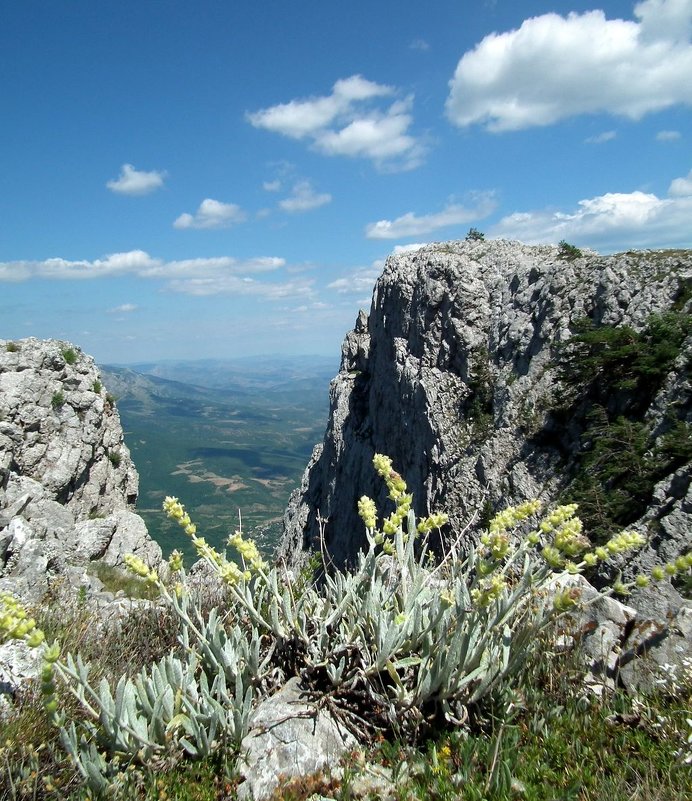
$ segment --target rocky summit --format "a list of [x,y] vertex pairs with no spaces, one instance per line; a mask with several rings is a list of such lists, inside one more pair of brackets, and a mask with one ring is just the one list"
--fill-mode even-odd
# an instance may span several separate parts
[[65,341],[26,339],[11,342],[0,339],[0,590],[10,591],[30,603],[39,601],[48,591],[83,586],[96,592],[103,586],[92,569],[96,564],[113,568],[122,567],[124,554],[134,553],[153,566],[161,561],[160,547],[150,539],[142,519],[133,511],[138,491],[138,476],[123,438],[123,432],[113,398],[107,393],[93,359]]
[[465,241],[432,244],[413,252],[390,256],[375,287],[369,315],[362,311],[343,345],[340,371],[330,386],[330,417],[323,443],[316,448],[299,489],[293,494],[284,522],[283,555],[288,558],[324,544],[337,565],[351,562],[364,541],[363,525],[357,514],[357,499],[366,493],[388,512],[386,495],[371,466],[374,452],[386,453],[407,481],[418,516],[444,510],[450,517],[449,532],[479,528],[496,510],[535,497],[547,503],[578,501],[590,534],[602,539],[625,526],[645,533],[649,544],[625,570],[630,574],[688,551],[692,545],[692,437],[690,299],[692,292],[692,251],[646,251],[604,256],[566,246],[530,246],[508,241]]

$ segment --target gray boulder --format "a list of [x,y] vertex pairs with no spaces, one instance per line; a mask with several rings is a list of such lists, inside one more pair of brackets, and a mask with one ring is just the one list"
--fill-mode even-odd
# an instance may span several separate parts
[[293,677],[279,692],[260,703],[254,713],[250,733],[243,739],[238,767],[243,780],[238,789],[238,799],[259,801],[270,796],[282,781],[308,776],[326,768],[336,768],[346,752],[357,744],[355,737],[330,715],[327,709],[309,700],[301,689],[299,679]]

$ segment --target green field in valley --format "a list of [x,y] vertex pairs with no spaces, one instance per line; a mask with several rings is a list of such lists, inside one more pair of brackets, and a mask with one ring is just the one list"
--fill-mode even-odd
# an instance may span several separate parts
[[183,532],[160,512],[164,496],[177,495],[198,526],[198,532],[219,549],[242,520],[243,533],[254,538],[268,556],[275,549],[281,530],[281,519],[291,491],[298,486],[315,444],[321,441],[327,423],[329,382],[339,367],[334,360],[312,357],[244,360],[145,364],[132,367],[102,367],[104,387],[115,397],[129,449],[140,476],[139,512],[166,555],[176,547],[192,557],[192,547]]

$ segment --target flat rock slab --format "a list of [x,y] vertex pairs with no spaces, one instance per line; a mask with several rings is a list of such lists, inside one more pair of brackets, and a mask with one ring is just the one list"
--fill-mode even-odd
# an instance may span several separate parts
[[237,790],[240,801],[260,801],[271,795],[281,781],[310,775],[327,767],[335,768],[346,753],[357,745],[356,739],[325,710],[308,700],[298,678],[291,678],[279,692],[259,704],[253,718],[252,729],[242,742],[239,770],[244,779]]

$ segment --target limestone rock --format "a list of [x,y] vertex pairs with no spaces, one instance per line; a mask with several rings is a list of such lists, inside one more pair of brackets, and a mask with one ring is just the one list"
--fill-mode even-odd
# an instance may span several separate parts
[[112,566],[121,566],[124,554],[133,552],[155,567],[161,562],[161,549],[150,539],[143,521],[133,510],[138,491],[138,476],[124,440],[118,412],[101,379],[93,360],[68,342],[23,339],[10,344],[0,339],[0,590],[12,591],[28,603],[37,603],[54,584],[71,586],[90,585],[85,574],[86,565],[99,559]]
[[[566,391],[558,381],[554,365],[558,347],[574,334],[576,320],[588,317],[597,324],[643,326],[650,315],[670,309],[692,280],[692,251],[628,253],[605,257],[589,252],[574,260],[564,260],[554,246],[525,246],[515,241],[443,242],[389,258],[375,287],[370,314],[360,313],[354,330],[345,337],[340,370],[330,387],[330,417],[324,440],[308,466],[300,490],[293,495],[284,519],[284,557],[318,547],[321,528],[331,556],[339,564],[349,563],[364,542],[363,528],[357,513],[357,500],[364,493],[375,499],[379,508],[387,508],[386,494],[370,466],[374,452],[387,453],[407,481],[419,516],[443,510],[450,515],[451,527],[458,530],[487,502],[495,509],[536,497],[549,503],[556,499],[572,475],[582,433],[571,422],[559,426],[551,413]],[[648,509],[635,528],[659,533],[649,539],[656,554],[678,554],[692,547],[690,469],[689,465],[660,480]],[[689,363],[692,341],[687,341],[671,374],[646,413],[655,431],[666,426],[664,410],[674,405],[681,420],[692,421],[692,386]]]
[[[559,418],[558,411],[568,397],[573,409],[584,409],[586,400],[560,382],[556,362],[561,346],[575,334],[577,321],[588,317],[595,325],[627,325],[641,331],[652,314],[692,310],[692,251],[630,252],[604,257],[590,251],[573,260],[562,259],[558,248],[501,241],[434,243],[417,251],[391,256],[376,284],[369,315],[360,312],[355,328],[345,336],[340,370],[330,386],[330,416],[323,442],[315,448],[299,489],[293,493],[284,517],[284,536],[280,554],[287,565],[297,565],[305,553],[319,549],[322,541],[336,565],[349,565],[366,541],[356,502],[365,493],[386,515],[392,509],[385,488],[371,466],[374,452],[387,453],[408,484],[418,517],[442,510],[450,516],[449,532],[460,531],[470,522],[469,537],[478,534],[481,510],[496,511],[534,497],[549,505],[568,494],[584,444],[585,414]],[[626,526],[644,534],[648,543],[639,553],[616,564],[626,580],[692,550],[692,464],[687,462],[658,477],[644,512]],[[637,611],[636,621],[608,622],[608,609],[598,625],[609,645],[649,652],[657,661],[692,650],[674,631],[684,629],[690,605],[667,583],[648,595],[638,592],[628,601]],[[686,339],[672,368],[642,415],[657,442],[671,429],[671,414],[682,424],[692,425],[692,337]],[[626,642],[630,626],[665,627],[667,634],[654,643]]]
[[339,761],[348,750],[356,745],[356,739],[332,718],[326,709],[318,707],[305,698],[298,678],[291,678],[279,692],[259,704],[254,714],[250,733],[242,740],[239,770],[244,779],[238,789],[238,798],[255,801],[269,797],[278,786],[280,781],[310,775],[324,768],[336,767]]
[[10,706],[7,699],[12,697],[24,684],[35,678],[40,669],[45,648],[45,644],[37,648],[31,649],[23,642],[12,640],[0,645],[0,720],[4,711],[9,710]]

